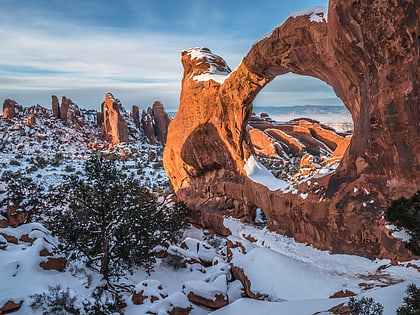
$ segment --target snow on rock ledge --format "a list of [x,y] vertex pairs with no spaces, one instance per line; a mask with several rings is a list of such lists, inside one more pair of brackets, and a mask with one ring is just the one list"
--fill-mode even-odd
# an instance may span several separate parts
[[187,296],[190,301],[195,304],[200,305],[214,309],[220,308],[228,304],[228,297],[227,292],[228,290],[227,279],[226,275],[221,275],[212,282],[208,282],[199,280],[194,280],[188,281],[183,284],[183,291]]
[[198,72],[197,71],[191,74],[192,78],[197,81],[207,81],[212,80],[218,83],[222,84],[231,72],[231,70],[223,58],[219,56],[212,53],[209,48],[200,47],[196,47],[182,52],[183,55],[186,54],[190,56],[190,60],[194,62]]
[[256,160],[255,156],[251,155],[246,161],[245,166],[244,164],[244,169],[248,177],[253,181],[257,183],[261,184],[265,186],[272,191],[277,190],[284,190],[290,185],[287,182],[276,178],[274,175],[259,162]]
[[295,18],[299,16],[303,16],[308,15],[311,22],[327,22],[328,12],[328,7],[324,6],[316,6],[294,12],[288,16]]

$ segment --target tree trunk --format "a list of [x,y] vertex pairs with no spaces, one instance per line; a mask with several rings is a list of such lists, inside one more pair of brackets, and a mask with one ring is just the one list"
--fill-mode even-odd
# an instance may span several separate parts
[[101,227],[102,249],[102,254],[100,272],[103,276],[103,280],[104,280],[108,281],[109,277],[109,262],[110,258],[109,251],[109,239],[107,231],[106,213],[103,213]]

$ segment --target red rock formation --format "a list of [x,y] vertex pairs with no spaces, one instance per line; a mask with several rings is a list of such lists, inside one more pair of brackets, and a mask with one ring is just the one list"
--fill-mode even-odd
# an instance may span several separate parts
[[121,106],[120,102],[113,97],[111,93],[107,93],[104,101],[101,106],[102,110],[103,121],[102,128],[102,134],[105,140],[113,144],[124,142],[128,143],[128,127],[127,123],[124,119],[120,112],[121,110]]
[[154,126],[155,132],[157,139],[161,144],[165,144],[168,130],[168,126],[171,120],[165,110],[163,104],[159,101],[154,102],[154,103],[152,107],[154,122]]
[[141,125],[143,129],[146,136],[151,144],[157,144],[158,142],[165,145],[168,130],[168,126],[170,122],[169,116],[166,112],[162,103],[156,100],[152,106],[142,112]]
[[249,131],[252,143],[256,152],[256,153],[271,157],[276,157],[278,154],[276,147],[277,148],[275,141],[269,137],[265,133],[258,129],[251,129]]
[[52,96],[52,112],[54,117],[58,118],[62,117],[60,115],[60,106],[59,101],[57,96],[53,95]]
[[36,117],[34,111],[34,110],[32,107],[29,111],[29,113],[28,117],[26,121],[26,124],[30,127],[34,127],[36,124]]
[[[200,224],[210,226],[204,218],[212,217],[216,221],[211,226],[221,226],[221,214],[227,214],[250,220],[257,206],[264,210],[270,228],[321,248],[337,252],[354,253],[372,257],[404,258],[407,253],[398,240],[390,238],[380,214],[393,198],[412,195],[420,187],[419,86],[419,50],[420,8],[415,1],[387,2],[376,0],[365,2],[354,0],[330,0],[328,22],[323,12],[289,18],[269,35],[255,43],[238,68],[232,73],[221,58],[212,54],[208,49],[192,49],[181,53],[184,70],[179,111],[170,125],[164,156],[164,165],[176,194],[195,210],[192,217]],[[354,122],[354,135],[339,167],[335,174],[320,179],[316,190],[311,191],[305,200],[294,195],[271,191],[247,178],[243,166],[253,152],[246,126],[252,111],[252,102],[260,90],[277,76],[288,72],[316,77],[328,83],[350,111]]]
[[139,107],[135,105],[133,105],[131,112],[131,116],[133,117],[133,121],[134,121],[136,127],[139,128],[140,128],[140,122]]
[[67,113],[69,109],[70,105],[72,102],[71,100],[64,96],[62,96],[62,100],[60,108],[60,118],[64,121],[68,120],[67,119]]
[[16,112],[15,108],[17,105],[17,103],[13,100],[9,99],[5,99],[3,103],[3,113],[2,115],[3,119],[12,119],[16,116]]
[[142,112],[141,125],[144,132],[150,143],[154,145],[157,144],[157,140],[155,135],[153,123],[153,115],[152,110],[150,107],[146,110],[143,110]]

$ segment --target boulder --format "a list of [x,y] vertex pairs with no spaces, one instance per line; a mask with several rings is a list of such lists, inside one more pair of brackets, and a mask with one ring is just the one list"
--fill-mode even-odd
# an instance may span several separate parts
[[186,296],[180,292],[175,292],[167,297],[154,303],[147,312],[147,314],[158,315],[158,314],[179,315],[187,315],[191,313],[192,307]]
[[191,302],[195,304],[204,306],[212,309],[216,309],[225,306],[229,303],[227,293],[227,280],[226,275],[221,275],[215,279],[211,282],[196,280],[188,281],[183,284],[183,291]]
[[134,292],[132,296],[132,300],[134,304],[144,304],[145,302],[152,303],[156,301],[161,300],[167,297],[168,295],[164,289],[162,284],[156,280],[144,280],[135,286]]
[[20,309],[21,306],[23,302],[23,300],[18,301],[12,300],[7,300],[0,308],[0,314],[5,314],[15,312]]
[[39,264],[41,268],[42,268],[45,270],[55,270],[61,272],[65,271],[65,269],[67,262],[65,258],[57,257],[48,257],[47,259]]

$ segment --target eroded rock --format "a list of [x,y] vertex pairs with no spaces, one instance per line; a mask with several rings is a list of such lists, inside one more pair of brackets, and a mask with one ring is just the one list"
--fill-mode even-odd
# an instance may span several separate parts
[[128,143],[128,127],[127,123],[123,117],[120,112],[122,109],[121,103],[116,99],[115,99],[111,93],[107,93],[105,97],[105,101],[101,104],[102,114],[102,118],[103,122],[102,127],[102,134],[105,140],[113,144],[115,144],[123,142]]
[[[197,223],[210,228],[222,226],[223,215],[227,214],[250,221],[257,207],[263,209],[268,221],[269,228],[324,249],[342,253],[361,254],[369,257],[406,258],[410,256],[399,240],[390,238],[386,232],[381,213],[391,200],[402,196],[410,196],[420,187],[419,94],[419,81],[416,76],[419,68],[418,39],[420,8],[413,2],[396,3],[370,2],[330,0],[327,21],[326,12],[315,12],[305,15],[291,17],[269,35],[255,43],[236,70],[232,73],[222,58],[213,54],[207,48],[196,48],[181,52],[184,71],[179,111],[170,125],[164,155],[164,165],[176,194],[194,210],[192,217]],[[260,90],[277,76],[289,72],[316,77],[328,83],[342,100],[352,115],[354,123],[354,135],[336,172],[319,180],[319,186],[303,199],[293,194],[270,190],[250,180],[244,170],[244,163],[254,152],[246,126],[252,111],[252,102]],[[294,132],[305,132],[305,125]]]

